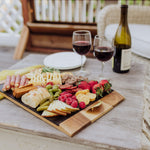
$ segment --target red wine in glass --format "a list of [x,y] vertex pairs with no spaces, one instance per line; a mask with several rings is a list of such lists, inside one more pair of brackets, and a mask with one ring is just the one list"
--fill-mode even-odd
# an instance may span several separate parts
[[83,55],[87,54],[89,51],[91,47],[91,45],[89,41],[77,41],[73,43],[73,50],[77,52],[78,54]]
[[106,39],[104,38],[106,37],[101,36],[101,37],[97,35],[94,37],[94,44],[93,46],[94,50],[93,54],[100,62],[101,60],[101,73],[99,77],[100,80],[105,79],[107,78],[105,76],[104,78],[103,71],[103,70],[105,62],[111,59],[114,53],[114,48],[111,42],[110,42]]
[[86,30],[76,30],[78,31],[74,31],[73,34],[72,39],[73,51],[77,53],[81,56],[81,67],[80,72],[79,70],[76,74],[77,76],[81,76],[81,75],[85,77],[88,77],[86,76],[90,73],[88,71],[84,69],[83,65],[83,61],[84,55],[88,53],[90,50],[92,41],[91,43],[91,35],[90,31]]
[[103,62],[107,61],[112,58],[114,52],[113,48],[109,47],[96,47],[98,48],[93,47],[95,48],[94,51],[94,56],[99,60]]

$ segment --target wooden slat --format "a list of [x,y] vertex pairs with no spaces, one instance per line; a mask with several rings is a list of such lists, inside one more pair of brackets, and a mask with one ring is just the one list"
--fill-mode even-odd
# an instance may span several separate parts
[[49,34],[49,33],[57,35],[59,34],[60,35],[70,35],[72,36],[73,31],[78,30],[89,30],[91,32],[92,36],[95,36],[97,33],[97,27],[92,25],[77,25],[61,24],[56,24],[40,23],[31,23],[29,21],[27,25],[32,33],[44,33]]
[[99,16],[98,15],[101,9],[101,1],[98,0],[97,3],[96,12],[95,16],[96,18],[96,22],[98,22]]
[[22,30],[20,39],[18,44],[16,48],[14,53],[14,57],[12,58],[17,59],[21,59],[26,48],[27,43],[29,38],[29,30],[27,26],[25,25],[24,25]]
[[50,21],[53,21],[53,4],[52,0],[48,0],[48,7],[49,5],[48,13],[48,17]]
[[55,0],[55,5],[54,9],[55,11],[54,16],[55,14],[54,19],[55,21],[59,21],[59,10],[58,3],[59,5],[59,0]]
[[75,3],[74,18],[74,22],[79,22],[79,0],[76,0]]
[[67,13],[68,17],[67,21],[70,22],[72,22],[72,1],[68,0],[68,12]]
[[86,22],[86,0],[83,0],[82,5],[82,18],[81,22]]
[[65,10],[66,9],[65,0],[62,0],[61,3],[61,13],[60,18],[61,20],[60,21],[64,22],[66,17]]
[[40,20],[40,13],[39,0],[34,0],[35,10],[35,16],[36,20]]
[[26,24],[29,20],[29,11],[28,4],[28,0],[21,0],[22,4],[22,10],[23,14],[24,24]]
[[29,10],[28,8],[29,16],[29,21],[31,22],[35,22],[36,18],[35,17],[35,8],[34,1],[32,0],[28,0],[28,6]]
[[63,36],[58,35],[60,36],[55,35],[51,35],[37,34],[31,34],[31,45],[37,47],[52,48],[58,49],[56,48],[63,49],[72,49],[72,37],[66,36],[61,35]]
[[124,97],[117,92],[115,91],[112,92],[112,93],[106,96],[101,99],[104,103],[108,104],[114,107],[115,106],[119,103],[125,99]]
[[[30,44],[30,45],[27,46],[26,50],[29,51],[39,53],[43,53],[50,54],[60,52],[66,52],[66,51],[70,52],[71,51],[72,53],[72,47],[68,48],[70,49],[64,48],[58,48],[54,47],[56,48],[46,47],[36,47]],[[95,57],[93,55],[93,52],[91,51],[87,54],[86,55],[87,57],[91,58]],[[57,42],[56,44],[55,42],[55,45],[59,45],[61,44]],[[66,40],[64,38],[61,40]]]
[[89,6],[88,15],[88,22],[91,22],[89,23],[93,22],[93,0],[89,2]]
[[42,14],[41,17],[42,15],[42,20],[46,20],[46,0],[42,0],[41,3],[42,1],[42,6],[41,4],[42,10]]
[[90,120],[83,115],[79,112],[80,113],[78,113],[75,115],[66,120],[60,124],[60,127],[66,131],[66,132],[69,136],[73,136],[74,135],[82,129],[91,123]]
[[94,122],[99,118],[101,117],[112,109],[114,108],[110,105],[103,102],[102,103],[100,107],[96,108],[94,108],[96,109],[92,111],[90,110],[89,109],[98,103],[100,102],[98,101],[96,102],[80,112],[82,114],[92,122]]

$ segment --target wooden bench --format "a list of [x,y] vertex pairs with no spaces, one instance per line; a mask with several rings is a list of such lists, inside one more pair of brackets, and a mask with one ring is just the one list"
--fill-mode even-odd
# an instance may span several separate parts
[[[14,54],[14,59],[21,59],[23,55],[25,49],[30,51],[39,52],[54,53],[60,51],[72,51],[72,34],[74,30],[87,30],[91,31],[92,37],[97,34],[97,29],[96,25],[97,19],[97,15],[100,9],[111,1],[105,0],[105,3],[101,3],[101,0],[97,1],[98,0],[73,0],[75,1],[69,0],[22,0],[22,8],[23,12],[24,24],[21,34],[21,37]],[[88,56],[93,56],[93,54],[89,52]],[[115,4],[119,1],[115,0]]]

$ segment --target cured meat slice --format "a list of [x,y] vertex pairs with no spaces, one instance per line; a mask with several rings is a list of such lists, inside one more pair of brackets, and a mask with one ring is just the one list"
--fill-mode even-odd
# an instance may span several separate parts
[[21,87],[23,87],[25,85],[26,81],[26,79],[27,79],[25,75],[21,77],[20,86]]
[[12,77],[11,75],[11,80],[10,85],[13,86],[15,85],[16,76],[14,74]]
[[19,75],[16,76],[15,87],[19,87],[21,78],[21,76]]
[[70,89],[72,86],[73,85],[66,84],[65,85],[61,85],[58,87],[62,90],[66,89]]

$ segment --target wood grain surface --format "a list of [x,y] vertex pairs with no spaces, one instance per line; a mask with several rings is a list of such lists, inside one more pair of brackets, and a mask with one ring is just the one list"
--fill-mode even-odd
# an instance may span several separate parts
[[[25,111],[11,102],[6,99],[0,101],[0,111],[1,109],[0,118],[0,127],[3,128],[35,135],[39,135],[44,137],[48,137],[56,139],[62,141],[84,145],[91,147],[94,149],[137,149],[135,150],[141,149],[142,120],[143,112],[143,91],[144,81],[145,67],[137,61],[132,63],[131,69],[129,73],[125,74],[117,74],[112,71],[111,66],[111,61],[108,61],[105,65],[104,71],[104,75],[110,78],[114,89],[123,95],[127,99],[116,107],[109,113],[96,121],[76,135],[72,139],[64,134],[31,114]],[[47,56],[46,55],[36,54],[32,54],[22,60],[16,64],[11,67],[11,69],[16,69],[29,66],[43,63],[43,59]],[[97,79],[101,71],[100,66],[100,62],[95,59],[88,59],[84,67],[91,72],[89,79]],[[76,69],[70,71],[75,72],[79,70]]]

